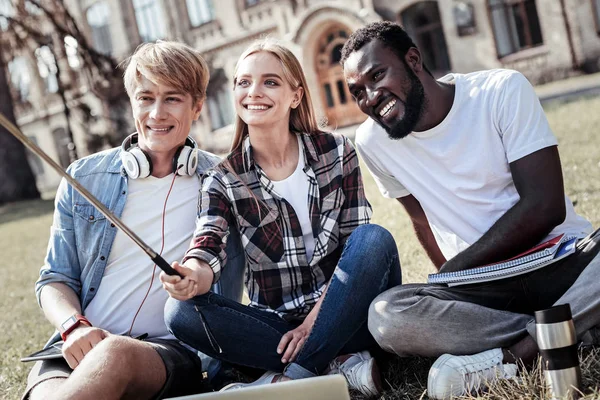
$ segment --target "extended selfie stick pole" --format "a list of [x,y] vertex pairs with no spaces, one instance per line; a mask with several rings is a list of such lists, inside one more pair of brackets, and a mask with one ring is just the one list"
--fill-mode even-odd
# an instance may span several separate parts
[[29,149],[45,161],[63,177],[64,177],[71,186],[93,205],[110,221],[134,241],[152,260],[159,268],[169,275],[181,275],[168,264],[163,258],[144,242],[117,217],[84,187],[72,177],[68,174],[51,158],[25,135],[0,112],[0,125],[5,128]]

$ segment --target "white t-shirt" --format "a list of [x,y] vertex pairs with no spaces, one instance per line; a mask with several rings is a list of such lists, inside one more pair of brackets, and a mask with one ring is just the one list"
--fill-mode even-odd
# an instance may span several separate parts
[[[384,129],[369,118],[358,128],[356,138],[357,148],[383,195],[390,198],[398,198],[412,194],[421,204],[441,251],[446,259],[450,259],[476,241],[520,199],[511,177],[510,163],[543,148],[557,144],[535,92],[525,77],[516,71],[498,69],[467,74],[449,74],[439,80],[447,82],[454,81],[456,86],[454,102],[448,114],[440,124],[427,131],[415,132],[400,140],[391,140]],[[585,236],[592,228],[589,222],[575,213],[571,201],[565,196],[567,214],[565,221],[551,232],[548,238],[563,233]]]
[[308,200],[309,182],[308,177],[303,170],[305,166],[303,145],[299,135],[298,137],[299,151],[298,163],[295,170],[290,176],[283,180],[279,181],[272,181],[276,193],[281,197],[291,204],[298,217],[302,232],[306,251],[307,260],[311,260],[314,252],[315,244],[308,205]]
[[[153,263],[149,258],[132,240],[119,230],[112,246],[101,283],[95,296],[83,312],[93,325],[105,329],[114,334],[127,334],[132,321],[153,279],[151,290],[136,319],[132,332],[133,337],[146,332],[152,338],[175,339],[168,331],[164,322],[164,306],[169,294],[162,288],[159,276],[161,270],[157,267],[152,279]],[[128,196],[121,218],[144,242],[157,252],[160,252],[162,239],[162,213],[166,197],[173,178],[173,174],[163,178],[151,177],[128,181]],[[168,262],[181,260],[188,247],[194,230],[200,184],[198,177],[177,176],[167,202],[164,232],[165,241],[162,256]]]

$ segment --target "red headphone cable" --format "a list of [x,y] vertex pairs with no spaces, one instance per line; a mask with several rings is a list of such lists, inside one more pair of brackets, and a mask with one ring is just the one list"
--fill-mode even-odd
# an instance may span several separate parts
[[[176,178],[178,174],[175,171],[174,176],[172,181],[164,203],[162,215],[161,234],[161,249],[159,253],[161,256],[164,249],[165,240],[164,229],[165,231],[165,226],[166,206]],[[147,298],[152,287],[156,270],[156,265],[155,263],[152,270],[152,274],[149,287],[133,319],[127,335],[130,336],[135,322],[138,315],[141,309]],[[181,166],[176,169],[178,170]]]

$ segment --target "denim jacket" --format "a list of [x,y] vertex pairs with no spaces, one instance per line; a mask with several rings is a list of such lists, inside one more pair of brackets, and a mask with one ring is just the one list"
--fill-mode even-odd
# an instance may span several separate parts
[[[41,289],[47,284],[56,282],[68,285],[79,297],[82,309],[85,309],[94,297],[101,282],[115,236],[118,229],[79,193],[63,179],[60,184],[55,197],[55,209],[46,258],[35,286],[36,295],[39,305]],[[115,215],[121,217],[127,198],[128,188],[126,175],[120,157],[121,148],[115,148],[88,156],[75,162],[66,171],[89,191]],[[228,267],[238,276],[232,277],[231,288],[212,289],[231,298],[241,297],[243,274],[245,263],[243,252],[237,231],[232,231],[229,238],[227,251],[236,259]],[[199,150],[198,179],[209,169],[220,161],[218,156]]]

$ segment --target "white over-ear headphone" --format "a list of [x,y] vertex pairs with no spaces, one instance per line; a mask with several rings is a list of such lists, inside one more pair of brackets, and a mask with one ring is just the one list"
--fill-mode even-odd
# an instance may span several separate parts
[[[142,149],[138,145],[138,133],[133,133],[126,138],[122,143],[120,156],[124,168],[127,174],[131,179],[146,178],[152,173],[152,165],[150,156]],[[189,135],[184,145],[178,148],[173,158],[173,172],[181,176],[191,176],[195,174],[198,162],[198,152],[197,143]]]

